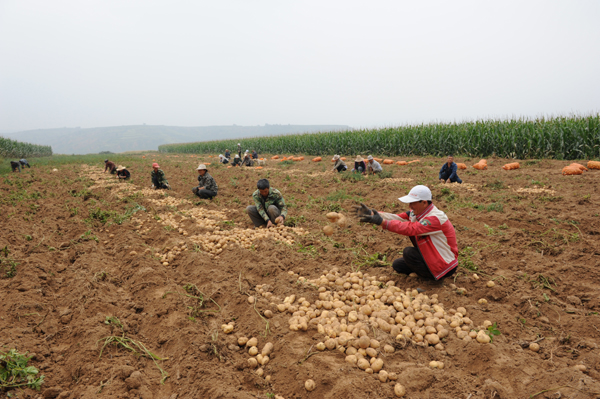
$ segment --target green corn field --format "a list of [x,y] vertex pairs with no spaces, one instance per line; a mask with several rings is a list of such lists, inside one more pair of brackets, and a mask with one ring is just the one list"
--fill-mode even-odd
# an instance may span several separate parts
[[31,157],[52,156],[52,151],[51,146],[45,146],[21,142],[1,137],[0,138],[0,157],[7,158],[24,158]]
[[190,143],[160,145],[159,151],[165,153],[223,153],[227,147],[232,153],[237,152],[237,143],[241,142],[244,150],[248,149],[268,154],[300,154],[314,155],[339,154],[349,155],[358,154],[375,154],[387,156],[442,156],[452,154],[475,157],[484,157],[495,155],[500,157],[524,159],[531,158],[580,159],[600,157],[600,114],[584,116],[555,117],[532,119],[523,118],[511,120],[482,120],[462,123],[430,124],[373,129],[359,129],[346,131],[248,138]]

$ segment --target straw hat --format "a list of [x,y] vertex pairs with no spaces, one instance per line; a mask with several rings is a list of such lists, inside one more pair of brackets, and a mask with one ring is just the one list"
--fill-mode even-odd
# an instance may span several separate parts
[[359,155],[358,155],[355,160],[355,162],[362,162],[365,160]]
[[206,166],[204,165],[206,164],[200,164],[197,169],[198,170],[207,170]]
[[369,155],[367,159],[368,160],[370,161],[374,159],[372,156],[373,155]]
[[335,154],[332,160],[335,161],[341,158],[340,157],[340,156],[336,154],[336,156]]
[[119,165],[116,170],[119,171],[125,170],[127,168],[121,165]]

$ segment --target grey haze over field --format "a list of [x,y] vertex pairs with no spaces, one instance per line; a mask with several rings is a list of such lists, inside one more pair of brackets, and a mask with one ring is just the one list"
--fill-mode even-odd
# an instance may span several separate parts
[[[54,150],[84,143],[95,150],[100,126],[135,127],[144,149],[155,149],[160,140],[183,139],[176,133],[199,126],[316,125],[371,127],[487,118],[597,112],[600,108],[600,23],[600,1],[432,1],[428,2],[388,1],[266,1],[174,2],[151,0],[130,1],[0,0],[0,131],[10,137],[32,142],[53,141]],[[222,128],[204,132],[192,141],[228,138]],[[105,137],[112,144],[127,137],[107,127],[115,135]],[[243,135],[256,135],[256,131],[239,132]]]

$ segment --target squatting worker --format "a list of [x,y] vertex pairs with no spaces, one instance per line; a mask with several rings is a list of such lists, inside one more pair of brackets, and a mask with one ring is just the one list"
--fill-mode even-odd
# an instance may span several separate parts
[[153,188],[158,189],[170,189],[169,183],[168,182],[163,171],[159,167],[158,163],[153,163],[152,166],[153,170],[151,173]]
[[244,158],[242,162],[242,166],[246,166],[250,167],[253,166],[253,161],[249,153],[247,151],[244,155]]
[[208,172],[207,168],[204,164],[200,164],[197,169],[199,175],[198,178],[199,185],[191,190],[201,199],[208,199],[212,200],[216,196],[218,191],[218,187],[214,179]]
[[363,158],[359,155],[358,155],[355,160],[354,165],[354,169],[352,169],[352,172],[355,173],[362,173],[366,171],[366,165]]
[[20,159],[19,162],[22,167],[23,165],[23,169],[26,165],[29,168],[31,168],[30,164],[28,163],[26,159]]
[[230,151],[227,148],[225,151],[225,158],[227,158],[229,160],[231,157]]
[[258,158],[258,153],[254,150],[252,150],[252,158],[253,160],[257,160]]
[[252,195],[255,205],[246,207],[246,211],[250,217],[255,227],[262,227],[266,226],[267,228],[284,223],[284,221],[287,216],[287,208],[284,200],[279,190],[270,187],[270,182],[266,179],[262,179],[257,182],[257,189]]
[[367,165],[368,171],[369,172],[374,174],[382,172],[382,168],[380,164],[370,155],[369,155],[367,159],[368,163]]
[[223,154],[219,154],[219,162],[225,164],[229,163],[229,159],[225,156]]
[[439,181],[446,184],[448,180],[453,183],[453,182],[462,183],[462,181],[457,175],[457,170],[458,168],[456,163],[454,163],[453,155],[450,155],[440,170],[439,175]]
[[341,160],[339,155],[334,155],[333,159],[332,160],[334,161],[334,165],[332,171],[333,172],[337,171],[338,173],[347,170],[347,166],[343,160]]
[[402,257],[393,261],[392,266],[396,272],[404,274],[415,273],[424,279],[437,280],[447,277],[455,273],[458,263],[458,252],[455,229],[445,213],[433,205],[431,190],[422,184],[412,188],[408,195],[398,199],[403,202],[409,204],[410,211],[397,215],[371,210],[363,204],[356,206],[357,215],[361,217],[360,221],[380,225],[383,229],[404,235],[409,236],[413,246],[404,248]]
[[119,165],[116,170],[117,178],[121,180],[126,180],[130,179],[131,176],[130,173],[125,166],[123,166]]
[[239,155],[236,154],[232,163],[232,166],[241,166],[241,162],[242,163]]
[[117,167],[115,163],[107,159],[103,162],[105,162],[105,168],[104,172],[105,174],[107,170],[112,174],[114,174],[116,171],[116,167]]

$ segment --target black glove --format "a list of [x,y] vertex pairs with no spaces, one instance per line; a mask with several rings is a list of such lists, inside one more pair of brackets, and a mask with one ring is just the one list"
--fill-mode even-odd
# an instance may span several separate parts
[[373,214],[371,215],[365,215],[360,218],[360,221],[366,223],[370,223],[378,225],[382,225],[383,219],[376,210],[373,210]]
[[362,202],[360,206],[356,205],[353,206],[354,210],[355,209],[357,218],[358,217],[361,217],[371,215],[373,214],[372,210],[365,205]]

